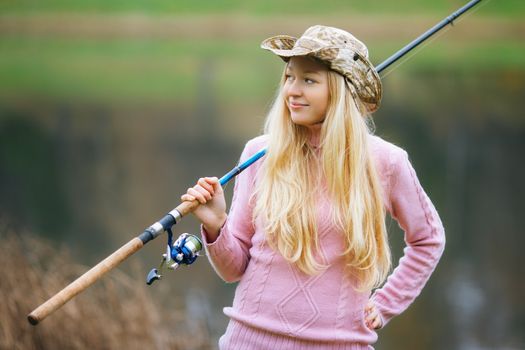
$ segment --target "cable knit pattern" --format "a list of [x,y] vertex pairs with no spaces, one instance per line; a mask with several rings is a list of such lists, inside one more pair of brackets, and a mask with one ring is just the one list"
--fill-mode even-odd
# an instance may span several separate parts
[[[247,169],[237,177],[229,216],[216,241],[208,242],[206,232],[201,231],[209,258],[216,272],[227,282],[238,282],[232,307],[226,307],[223,312],[232,319],[219,343],[220,349],[372,349],[371,345],[377,341],[377,333],[367,328],[364,322],[364,306],[371,296],[381,314],[384,326],[393,317],[404,311],[420,293],[435,267],[444,249],[445,238],[442,224],[434,207],[422,188],[404,150],[375,136],[369,136],[369,145],[381,180],[385,207],[405,232],[406,247],[397,267],[389,277],[383,287],[372,293],[354,291],[355,281],[346,269],[345,264],[342,233],[328,220],[330,211],[329,202],[325,191],[318,189],[316,208],[317,223],[320,240],[319,256],[329,268],[314,276],[304,274],[267,245],[261,223],[252,219],[254,185],[257,172],[264,158]],[[260,136],[248,142],[241,156],[242,161],[266,146],[266,136]]]

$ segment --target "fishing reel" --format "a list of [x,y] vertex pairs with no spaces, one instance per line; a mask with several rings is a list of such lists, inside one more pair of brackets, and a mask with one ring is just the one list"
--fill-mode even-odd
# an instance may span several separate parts
[[203,246],[202,241],[197,236],[186,233],[181,234],[175,242],[173,242],[173,234],[170,228],[168,231],[168,241],[166,253],[162,255],[162,260],[158,269],[153,268],[148,274],[145,282],[150,285],[155,281],[161,279],[164,267],[173,270],[177,269],[181,264],[190,265],[196,260]]

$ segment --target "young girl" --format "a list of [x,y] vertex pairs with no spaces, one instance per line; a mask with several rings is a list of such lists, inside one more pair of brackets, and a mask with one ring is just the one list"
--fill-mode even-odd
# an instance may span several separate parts
[[[264,135],[254,138],[246,144],[240,160],[246,159],[264,147],[268,149],[266,156],[240,174],[236,180],[231,207],[228,216],[222,188],[215,177],[202,178],[180,198],[185,201],[197,200],[202,204],[193,212],[202,223],[202,234],[210,261],[218,274],[227,282],[238,282],[232,307],[223,309],[231,322],[219,342],[220,349],[369,349],[377,339],[376,329],[384,327],[391,318],[405,310],[420,292],[434,269],[443,251],[445,239],[442,224],[434,207],[422,188],[404,150],[371,134],[367,123],[369,115],[378,108],[382,94],[380,78],[369,61],[366,46],[349,33],[332,27],[313,26],[298,39],[288,36],[277,36],[265,40],[261,46],[281,57],[286,63],[280,89],[267,118]],[[405,232],[406,248],[398,266],[379,289],[392,268],[384,219],[387,210]]]

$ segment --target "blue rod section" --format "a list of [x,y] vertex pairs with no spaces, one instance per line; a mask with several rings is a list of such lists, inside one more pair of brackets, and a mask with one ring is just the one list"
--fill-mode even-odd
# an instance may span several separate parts
[[266,154],[267,149],[265,148],[256,153],[251,157],[241,164],[240,164],[234,168],[218,180],[222,187],[223,186],[227,183],[234,177],[241,173],[244,170],[255,162]]

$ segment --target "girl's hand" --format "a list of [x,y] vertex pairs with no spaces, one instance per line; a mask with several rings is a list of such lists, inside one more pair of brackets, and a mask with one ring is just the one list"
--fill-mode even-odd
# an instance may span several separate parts
[[187,190],[187,193],[181,196],[181,201],[191,201],[198,200],[201,205],[192,212],[202,223],[208,235],[208,240],[210,243],[215,241],[221,228],[226,220],[226,206],[223,189],[219,183],[218,178],[214,177],[207,177],[203,178],[200,178],[195,186]]
[[375,305],[373,301],[369,299],[366,306],[365,307],[365,323],[367,327],[373,330],[377,329],[382,327],[382,320],[380,314]]

